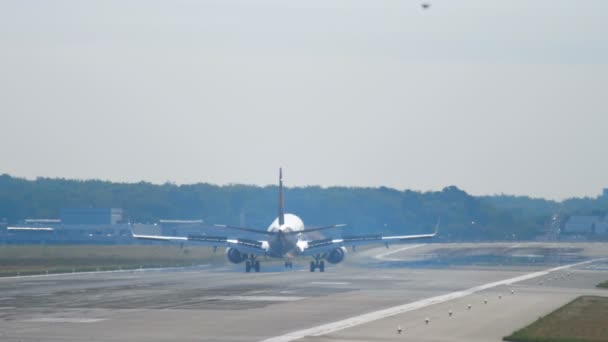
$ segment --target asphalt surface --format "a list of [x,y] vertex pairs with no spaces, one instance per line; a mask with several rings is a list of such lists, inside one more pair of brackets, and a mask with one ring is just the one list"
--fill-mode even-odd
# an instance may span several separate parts
[[416,244],[372,249],[348,254],[346,263],[327,267],[325,273],[310,273],[307,268],[308,260],[296,260],[294,270],[283,270],[281,264],[262,265],[262,273],[243,273],[243,265],[209,266],[158,270],[0,278],[0,341],[274,341],[500,341],[502,337],[582,294],[608,295],[608,290],[595,289],[596,284],[608,278],[608,245],[588,243],[514,243],[488,244]]

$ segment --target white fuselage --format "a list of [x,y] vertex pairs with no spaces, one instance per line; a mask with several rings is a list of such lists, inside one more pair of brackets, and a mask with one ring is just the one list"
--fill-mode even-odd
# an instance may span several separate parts
[[[269,244],[269,249],[268,254],[273,257],[296,256],[297,249],[296,249],[300,234],[278,234],[268,242]],[[270,225],[267,230],[268,232],[284,233],[300,231],[304,230],[304,223],[298,216],[287,213],[284,216],[284,224],[279,226],[279,218],[276,218]]]
[[300,231],[304,229],[304,224],[302,220],[297,216],[292,214],[286,213],[284,216],[284,224],[279,226],[279,218],[277,217],[270,225],[266,231],[272,232],[276,232],[281,231],[285,232],[290,231]]

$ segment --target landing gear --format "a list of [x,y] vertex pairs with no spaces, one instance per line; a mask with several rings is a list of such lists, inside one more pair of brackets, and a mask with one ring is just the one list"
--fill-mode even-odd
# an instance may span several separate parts
[[245,266],[245,270],[247,273],[251,272],[252,268],[255,272],[260,272],[260,262],[254,258],[251,258],[251,260],[246,261]]
[[293,267],[293,263],[291,261],[287,260],[285,262],[285,268],[292,269]]
[[324,272],[325,265],[323,260],[316,260],[310,262],[310,272],[315,272],[316,269],[319,269],[319,272]]

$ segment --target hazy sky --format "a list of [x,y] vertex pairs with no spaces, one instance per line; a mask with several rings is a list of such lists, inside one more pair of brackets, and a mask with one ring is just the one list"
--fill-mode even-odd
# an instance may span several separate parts
[[608,183],[608,0],[455,0],[433,1],[431,10],[423,11],[418,0],[347,0],[45,1],[1,0],[0,9],[0,173],[29,178],[40,176],[127,181],[275,184],[278,166],[284,166],[287,185],[314,185],[385,186],[427,191],[455,185],[473,194],[509,193],[560,199],[571,196],[596,196]]

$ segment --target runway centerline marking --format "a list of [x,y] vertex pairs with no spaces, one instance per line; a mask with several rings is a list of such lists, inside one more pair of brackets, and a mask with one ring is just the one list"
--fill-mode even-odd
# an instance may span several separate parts
[[214,300],[235,301],[264,301],[283,302],[296,301],[306,299],[306,297],[290,296],[214,296],[210,297],[202,297],[202,299],[207,300]]
[[412,249],[419,247],[424,246],[424,244],[417,244],[419,245],[408,246],[382,253],[379,254],[374,257],[377,259],[389,261],[398,261],[402,259],[386,258],[386,256],[400,252],[407,250]]
[[47,323],[93,323],[108,320],[104,318],[80,318],[58,317],[42,317],[40,318],[35,318],[24,320],[24,322]]
[[559,271],[565,269],[602,260],[605,259],[596,259],[557,267],[541,271],[531,273],[507,279],[476,286],[465,290],[453,292],[417,301],[372,312],[326,324],[285,334],[260,341],[261,342],[288,342],[300,339],[309,336],[321,336],[363,324],[422,308],[432,305],[463,297],[488,289],[503,285],[508,285],[546,275],[552,272]]

